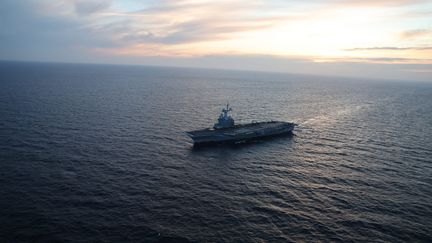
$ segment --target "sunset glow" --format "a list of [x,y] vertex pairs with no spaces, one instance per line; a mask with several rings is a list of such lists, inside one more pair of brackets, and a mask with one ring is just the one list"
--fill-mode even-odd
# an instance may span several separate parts
[[[18,5],[37,17],[66,23],[68,35],[63,47],[93,57],[88,59],[100,60],[106,58],[124,60],[128,63],[141,63],[133,60],[148,60],[153,57],[164,58],[198,58],[210,56],[262,56],[286,59],[303,60],[316,63],[351,62],[358,63],[401,64],[432,65],[432,2],[419,0],[413,1],[398,0],[390,1],[350,1],[334,0],[294,1],[252,1],[238,0],[226,1],[190,0],[136,1],[92,0],[30,1]],[[23,55],[4,58],[37,59],[57,59],[56,55],[48,52],[36,57]],[[49,34],[53,38],[57,38],[61,33],[54,32]],[[44,32],[56,26],[47,26]],[[79,60],[86,61],[86,58],[73,58]],[[422,67],[423,72],[430,69]]]

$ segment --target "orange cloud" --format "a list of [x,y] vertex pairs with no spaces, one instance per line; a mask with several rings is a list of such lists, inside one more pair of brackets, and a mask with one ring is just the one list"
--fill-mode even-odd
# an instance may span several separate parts
[[58,5],[63,11],[52,9],[50,13],[60,13],[80,24],[79,30],[91,37],[107,40],[111,43],[103,46],[93,46],[88,48],[99,53],[107,53],[120,56],[157,56],[174,57],[237,54],[313,57],[314,60],[323,61],[339,58],[375,62],[411,62],[415,60],[423,62],[431,56],[431,50],[425,44],[412,39],[421,39],[430,34],[430,30],[420,29],[414,24],[424,25],[420,20],[409,26],[414,30],[403,32],[402,27],[406,28],[406,11],[412,11],[412,5],[427,3],[427,0],[385,0],[381,1],[369,0],[362,1],[346,0],[313,0],[305,2],[289,1],[261,1],[229,0],[212,1],[208,0],[165,0],[149,2],[145,1],[140,9],[116,8],[115,0],[92,0],[88,2],[80,0],[64,0]]

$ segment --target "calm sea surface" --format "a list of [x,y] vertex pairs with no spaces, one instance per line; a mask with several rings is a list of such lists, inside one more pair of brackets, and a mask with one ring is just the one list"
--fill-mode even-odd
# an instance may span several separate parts
[[[121,66],[21,63],[0,62],[0,242],[124,242],[128,241],[145,242],[297,242],[432,242],[432,84],[408,82],[386,82],[280,74],[207,70]],[[227,100],[232,105],[236,122],[249,122],[253,120],[276,120],[293,121],[299,124],[293,136],[284,137],[237,146],[219,146],[194,149],[185,131],[212,126]]]

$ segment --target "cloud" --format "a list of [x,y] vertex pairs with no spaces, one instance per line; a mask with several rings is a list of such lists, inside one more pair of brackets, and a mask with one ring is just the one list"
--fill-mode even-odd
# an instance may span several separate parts
[[87,15],[95,13],[109,8],[112,2],[111,0],[71,0],[74,6],[75,12],[79,15]]
[[356,0],[315,0],[315,2],[319,2],[324,3],[340,5],[350,7],[348,6],[363,7],[396,7],[401,6],[414,5],[424,3],[428,3],[428,0],[382,0],[378,1],[374,0],[364,0],[360,1]]
[[427,36],[432,34],[432,30],[430,29],[416,29],[407,31],[401,33],[401,37],[404,39],[413,39],[422,37]]
[[405,14],[406,16],[411,17],[421,18],[426,17],[432,17],[432,11],[424,10],[415,10],[417,11],[412,11]]
[[370,57],[368,58],[345,58],[345,60],[341,59],[339,60],[342,60],[346,62],[353,61],[359,61],[373,63],[426,63],[430,64],[432,63],[432,59],[425,59],[411,58],[391,57]]
[[432,47],[365,47],[361,48],[353,48],[345,49],[345,51],[397,51],[416,50],[432,50]]
[[163,29],[158,30],[151,26],[144,27],[142,26],[135,26],[132,24],[125,24],[124,29],[117,33],[119,36],[119,40],[123,41],[126,43],[149,43],[172,44],[178,44],[194,42],[211,41],[215,41],[228,39],[243,32],[248,32],[270,28],[274,26],[276,19],[270,18],[238,19],[240,20],[232,21],[225,19],[199,18],[184,21],[184,22],[173,23]]
[[80,31],[80,23],[74,19],[66,18],[59,16],[53,16],[47,17],[39,12],[40,8],[39,2],[27,0],[25,1],[3,0],[0,5],[0,37],[1,41],[0,50],[0,59],[13,60],[37,60],[42,61],[55,60],[72,61],[87,60],[92,57],[92,53],[87,52],[88,46],[96,46],[108,48],[113,47],[111,42],[103,37],[96,36]]
[[432,64],[432,58],[427,57],[425,58],[406,57],[394,56],[378,56],[364,57],[348,56],[343,57],[317,57],[313,58],[313,57],[310,58],[316,62],[323,63],[327,62],[330,63],[338,62],[336,63],[360,63],[381,64],[395,64],[393,63],[402,64]]
[[260,3],[251,3],[243,0],[235,1],[202,1],[182,0],[176,1],[170,0],[160,1],[157,5],[148,5],[144,8],[139,10],[125,12],[119,11],[106,11],[96,14],[97,20],[92,24],[84,28],[95,35],[106,36],[119,45],[126,46],[142,45],[146,44],[173,45],[179,45],[192,43],[209,42],[215,42],[233,39],[245,33],[269,29],[285,21],[297,18],[294,14],[286,14],[282,15],[270,11],[270,6]]
[[406,69],[402,71],[417,73],[425,73],[429,74],[432,73],[432,67],[431,67],[427,69]]

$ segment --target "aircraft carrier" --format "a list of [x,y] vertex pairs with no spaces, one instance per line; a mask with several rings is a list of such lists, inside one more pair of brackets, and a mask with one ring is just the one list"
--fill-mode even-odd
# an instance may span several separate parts
[[213,128],[209,128],[187,132],[185,133],[190,137],[191,137],[195,145],[199,145],[215,143],[238,143],[256,139],[265,137],[269,137],[284,134],[292,133],[296,124],[294,123],[278,121],[258,122],[254,122],[247,124],[235,124],[234,119],[228,114],[232,110],[227,103],[226,108],[223,108],[216,124],[214,124]]

